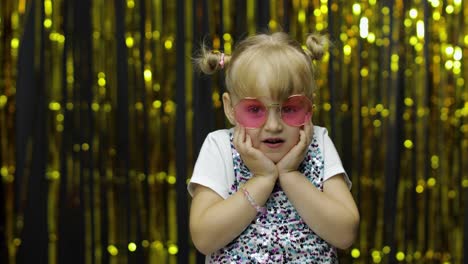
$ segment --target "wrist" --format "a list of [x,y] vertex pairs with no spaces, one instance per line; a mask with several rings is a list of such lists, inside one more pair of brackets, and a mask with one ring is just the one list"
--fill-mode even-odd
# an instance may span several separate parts
[[275,184],[279,177],[279,174],[277,173],[273,174],[269,174],[267,175],[259,174],[253,174],[253,179],[254,177],[255,181],[261,182],[263,184],[268,186],[273,185]]
[[302,176],[303,174],[296,170],[292,170],[294,171],[286,171],[279,173],[279,178],[278,176],[279,181],[283,181],[285,180],[292,179],[298,176]]
[[262,206],[260,206],[250,194],[246,188],[245,187],[241,187],[241,191],[242,191],[244,196],[250,204],[257,212],[257,214],[265,215],[267,212],[267,211],[266,207]]

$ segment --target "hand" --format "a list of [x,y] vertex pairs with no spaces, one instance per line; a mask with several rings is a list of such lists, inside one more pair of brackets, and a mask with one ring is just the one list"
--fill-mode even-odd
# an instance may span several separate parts
[[246,132],[246,128],[238,124],[234,130],[233,143],[238,152],[242,158],[242,159],[254,176],[264,176],[271,177],[275,182],[278,176],[278,172],[275,165],[264,153],[257,149],[252,146],[252,142],[250,136]]
[[280,177],[290,172],[297,171],[300,164],[303,160],[307,152],[309,146],[313,138],[313,126],[312,122],[309,117],[307,117],[303,129],[300,130],[300,134],[298,143],[279,161],[276,165]]

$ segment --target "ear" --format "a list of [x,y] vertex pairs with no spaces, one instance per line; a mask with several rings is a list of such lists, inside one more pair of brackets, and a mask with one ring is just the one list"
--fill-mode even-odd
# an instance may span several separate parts
[[235,115],[234,114],[234,110],[232,106],[232,101],[230,96],[229,93],[225,92],[222,97],[224,110],[225,115],[229,121],[232,125],[236,125]]

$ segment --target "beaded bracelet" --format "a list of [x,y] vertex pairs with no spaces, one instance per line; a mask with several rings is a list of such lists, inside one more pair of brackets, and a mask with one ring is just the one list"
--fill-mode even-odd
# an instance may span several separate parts
[[241,187],[242,192],[243,190],[244,195],[252,206],[253,207],[254,207],[256,211],[262,215],[265,215],[267,213],[267,209],[264,207],[258,205],[255,201],[250,195],[248,191],[243,187]]

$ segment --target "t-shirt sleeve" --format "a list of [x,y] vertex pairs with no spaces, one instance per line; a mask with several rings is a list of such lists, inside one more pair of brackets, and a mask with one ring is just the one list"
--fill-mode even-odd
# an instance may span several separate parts
[[344,174],[344,179],[350,189],[351,189],[352,184],[346,172],[343,167],[342,163],[334,144],[328,134],[327,129],[323,128],[322,136],[323,144],[324,166],[324,181],[325,181],[336,175],[340,174]]
[[[195,164],[192,176],[188,185],[188,191],[192,197],[195,185],[196,183],[211,189],[225,199],[229,196],[229,187],[228,183],[229,173],[233,171],[232,158],[230,155],[230,148],[229,133],[225,130],[220,130],[209,134],[206,138],[202,146]],[[231,157],[230,164],[228,157]]]

